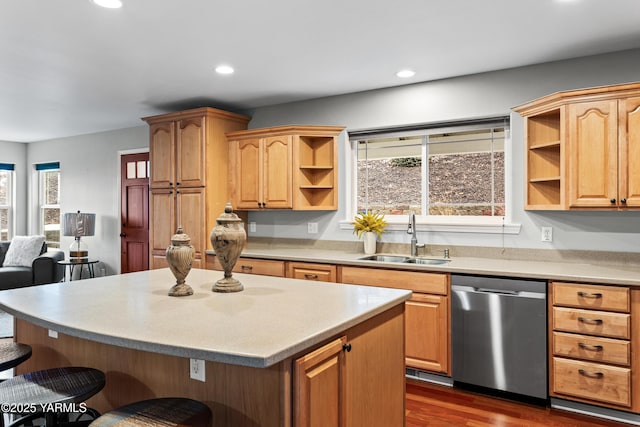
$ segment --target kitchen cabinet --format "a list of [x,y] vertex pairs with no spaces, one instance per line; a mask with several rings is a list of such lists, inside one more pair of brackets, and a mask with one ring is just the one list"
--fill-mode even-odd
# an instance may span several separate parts
[[227,133],[229,147],[230,181],[229,190],[232,204],[239,209],[253,210],[262,209],[326,210],[336,210],[338,194],[337,185],[337,137],[344,127],[314,126],[282,126]]
[[[233,272],[249,274],[254,274],[281,277],[285,277],[285,261],[275,260],[267,260],[244,257],[240,257],[232,270]],[[223,271],[222,267],[214,254],[207,254],[206,259],[206,269]]]
[[143,118],[149,125],[150,144],[150,268],[166,268],[165,252],[170,243],[170,239],[179,226],[189,235],[195,250],[194,267],[199,268],[204,265],[204,252],[210,247],[209,234],[216,224],[216,218],[224,211],[224,207],[229,198],[227,184],[228,167],[225,160],[228,156],[228,144],[225,136],[226,132],[246,129],[249,117],[239,115],[211,108],[200,108],[191,110]]
[[450,298],[449,294],[450,274],[384,269],[379,269],[345,266],[340,266],[338,281],[343,283],[407,289],[413,291],[412,298],[405,303],[405,362],[407,367],[443,374],[450,375]]
[[640,290],[621,286],[600,286],[593,284],[552,282],[549,289],[550,319],[549,330],[550,350],[550,392],[552,396],[629,411],[638,412],[640,408],[639,379],[633,376],[640,368],[640,360],[630,356],[639,349],[638,334]]
[[527,171],[525,208],[530,210],[543,209],[567,210],[572,209],[616,209],[623,210],[640,208],[640,175],[637,171],[640,166],[640,83],[629,84],[561,92],[543,97],[514,109],[525,118],[526,158]]
[[287,262],[287,277],[306,280],[328,282],[336,282],[337,269],[335,265],[313,263],[301,262]]

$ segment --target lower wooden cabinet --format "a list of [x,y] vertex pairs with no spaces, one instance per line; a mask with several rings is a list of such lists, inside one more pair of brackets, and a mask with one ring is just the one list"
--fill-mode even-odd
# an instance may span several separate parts
[[640,340],[637,332],[640,328],[640,290],[623,286],[597,285],[578,283],[552,282],[549,290],[550,396],[640,413],[640,376],[632,374],[640,369],[640,358],[631,356],[640,352]]
[[287,273],[286,277],[291,278],[315,281],[330,282],[336,282],[336,266],[328,264],[309,263],[303,262],[287,262]]
[[315,350],[295,359],[293,363],[293,382],[294,386],[293,407],[293,426],[314,427],[380,427],[403,426],[405,415],[405,378],[403,321],[405,308],[402,304],[348,330],[344,334]]
[[345,352],[348,347],[346,335],[296,360],[294,366],[294,425],[300,427],[325,426],[345,426],[345,405],[343,401],[345,397]]
[[406,334],[405,349],[406,365],[417,369],[442,373],[449,373],[449,319],[448,296],[413,293],[412,298],[405,303],[405,314]]
[[412,298],[405,303],[406,308],[405,321],[405,340],[406,366],[436,373],[451,375],[450,365],[450,299],[449,295],[450,277],[449,273],[438,273],[342,266],[339,268],[338,281],[343,283],[407,289],[413,291]]

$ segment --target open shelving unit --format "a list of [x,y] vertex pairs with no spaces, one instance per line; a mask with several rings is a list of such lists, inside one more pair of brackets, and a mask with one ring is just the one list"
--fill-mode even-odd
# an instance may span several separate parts
[[324,210],[337,209],[337,169],[336,136],[332,135],[324,136],[312,136],[302,134],[298,136],[297,149],[298,156],[297,179],[296,189],[298,194],[297,200],[299,208]]
[[525,123],[527,146],[527,158],[526,209],[563,209],[564,201],[563,189],[564,181],[563,151],[562,142],[564,109],[560,107],[537,115],[528,116]]

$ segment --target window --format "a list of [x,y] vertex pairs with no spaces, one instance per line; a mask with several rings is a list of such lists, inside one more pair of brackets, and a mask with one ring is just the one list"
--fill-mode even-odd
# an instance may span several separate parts
[[14,164],[0,163],[0,240],[4,241],[9,240],[13,237],[14,228],[13,221],[13,184]]
[[412,212],[433,219],[437,217],[467,217],[471,220],[481,217],[505,217],[505,142],[508,138],[508,118],[471,123],[450,124],[383,132],[351,133],[350,137],[356,158],[357,172],[356,211],[372,210],[382,212],[386,215],[407,215]]
[[48,246],[58,248],[60,247],[60,168],[58,162],[39,164],[35,166],[39,176],[39,220],[40,232],[44,235]]

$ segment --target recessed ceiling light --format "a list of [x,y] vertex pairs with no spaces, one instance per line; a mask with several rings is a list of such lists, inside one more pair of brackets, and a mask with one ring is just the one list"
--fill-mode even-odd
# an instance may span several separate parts
[[415,71],[408,69],[404,69],[406,70],[401,70],[396,73],[396,76],[402,78],[407,78],[412,77],[415,75]]
[[94,3],[100,6],[107,8],[113,8],[113,9],[122,7],[122,1],[118,0],[93,0]]
[[216,66],[215,70],[217,73],[222,74],[232,74],[235,72],[234,71],[233,67],[226,65],[221,65],[217,67]]

